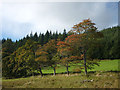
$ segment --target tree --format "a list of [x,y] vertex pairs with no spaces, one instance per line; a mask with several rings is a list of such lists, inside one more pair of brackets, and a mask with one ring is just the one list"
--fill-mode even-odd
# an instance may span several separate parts
[[[73,26],[73,30],[70,31],[70,33],[73,33],[73,36],[78,38],[78,39],[74,41],[73,39],[72,42],[76,43],[74,44],[78,43],[80,49],[81,49],[80,53],[83,54],[84,58],[83,56],[84,61],[85,75],[87,74],[87,68],[86,61],[87,57],[86,59],[87,55],[85,54],[87,54],[87,50],[92,46],[90,45],[95,45],[96,41],[99,40],[100,37],[102,37],[102,34],[101,33],[97,31],[97,29],[94,25],[96,24],[91,22],[93,21],[89,20],[91,19],[88,19],[84,20],[78,24],[77,24]],[[76,42],[77,41],[79,42]]]
[[39,37],[39,41],[37,42],[41,43],[39,44],[43,46],[44,44],[44,34],[41,34]]
[[2,45],[6,40],[4,37],[2,40]]
[[46,31],[44,39],[44,44],[46,44],[48,42],[49,38],[50,34],[49,36],[49,31],[47,29],[47,33]]
[[[57,65],[59,57],[58,56],[56,53],[57,53],[57,41],[53,39],[54,40],[51,40],[47,43],[45,44],[37,50],[36,55],[36,61],[38,61],[41,68],[42,67],[47,66],[51,66],[52,67],[54,71],[54,76],[56,73],[56,69],[55,69]],[[40,70],[41,74],[42,76],[42,73]]]
[[53,39],[52,34],[52,32],[50,30],[49,36],[49,40]]
[[66,29],[64,29],[62,37],[62,41],[64,41],[67,36]]
[[7,39],[2,45],[2,58],[6,57],[7,56],[8,56],[14,52],[15,48],[13,48],[15,44],[14,45],[14,41],[13,43],[11,39]]
[[66,43],[62,41],[60,41],[57,43],[58,47],[58,52],[61,58],[62,65],[63,64],[66,68],[68,76],[69,74],[69,70],[68,69],[69,65],[68,65],[71,61],[70,57],[72,52],[71,51],[72,49],[69,44]]
[[37,70],[39,70],[42,78],[43,75],[42,70],[42,67],[46,66],[48,58],[48,53],[43,50],[41,45],[40,47],[39,45],[39,47],[35,53],[35,57],[36,65]]
[[33,40],[37,42],[38,41],[38,37],[37,32],[36,32],[33,37]]
[[52,57],[51,61],[51,65],[49,65],[53,68],[54,72],[54,75],[56,75],[56,69],[58,62],[59,64],[60,58],[60,57],[58,53],[57,53]]
[[115,27],[105,29],[100,32],[103,33],[104,37],[102,41],[102,42],[104,46],[102,49],[102,53],[103,53],[102,57],[104,57],[101,59],[119,59],[120,57],[120,52],[119,51],[120,47],[119,43],[120,45],[120,34],[119,36],[120,31],[120,27],[119,26],[115,26]]
[[34,54],[37,47],[36,48],[37,44],[37,43],[33,41],[29,40],[27,40],[26,44],[21,47],[20,47],[9,56],[8,56],[4,58],[3,59],[3,75],[11,78],[12,77],[18,77],[27,76],[33,74],[35,69],[35,54]]
[[56,39],[52,39],[54,40],[51,40],[46,44],[43,46],[44,50],[44,51],[48,53],[48,58],[49,56],[48,61],[48,65],[52,67],[54,70],[54,76],[56,73],[56,69],[55,69],[57,65],[59,57],[58,58],[57,51],[57,43],[58,41]]
[[56,41],[58,38],[58,32],[56,30],[55,39]]
[[33,34],[31,30],[30,37],[32,40],[33,38]]

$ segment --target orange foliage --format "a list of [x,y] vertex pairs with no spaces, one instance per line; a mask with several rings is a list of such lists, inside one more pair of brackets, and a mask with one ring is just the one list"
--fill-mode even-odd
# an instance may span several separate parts
[[94,30],[98,29],[94,26],[95,24],[96,23],[91,23],[93,22],[89,19],[86,19],[84,20],[78,24],[75,25],[71,28],[73,28],[73,32],[81,34],[79,33],[83,33],[84,30],[84,32],[89,29]]
[[70,45],[62,41],[60,41],[56,44],[58,45],[61,46],[59,45],[64,45],[68,46]]

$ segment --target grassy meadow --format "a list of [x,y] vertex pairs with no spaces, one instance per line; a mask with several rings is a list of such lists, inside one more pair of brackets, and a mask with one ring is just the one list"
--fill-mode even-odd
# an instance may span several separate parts
[[[120,60],[104,60],[100,61],[100,66],[94,66],[94,69],[90,70],[88,70],[88,75],[85,76],[84,73],[84,71],[80,73],[71,73],[70,73],[69,77],[67,74],[60,74],[63,73],[66,71],[65,67],[63,67],[59,66],[56,70],[57,71],[57,75],[56,76],[50,75],[45,75],[42,77],[39,76],[41,75],[28,77],[26,78],[10,79],[2,79],[2,87],[5,88],[118,88],[119,77],[118,75],[120,70],[118,68],[118,61]],[[44,68],[43,73],[43,74],[52,73],[54,73],[53,72],[52,68]],[[70,68],[69,66],[69,71],[72,72],[75,68],[78,68],[75,66],[71,66]],[[94,72],[91,72],[92,71]]]
[[[99,62],[99,66],[95,65],[93,70],[92,68],[91,70],[89,68],[88,71],[116,71],[120,70],[118,68],[118,61],[120,60],[115,59],[117,60],[102,60]],[[62,73],[66,72],[66,68],[64,66],[60,66],[56,68],[56,73]],[[50,73],[53,73],[53,69],[50,67],[46,67],[48,68],[45,68],[41,71],[45,74]],[[72,66],[72,64],[69,68],[69,71],[71,72],[75,72],[74,71],[77,67],[78,69],[80,64],[79,63],[76,65]],[[83,70],[85,69],[81,70],[81,71],[85,71]]]

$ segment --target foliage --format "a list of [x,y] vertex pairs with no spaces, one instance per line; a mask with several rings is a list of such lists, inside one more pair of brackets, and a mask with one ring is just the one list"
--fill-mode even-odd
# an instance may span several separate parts
[[86,54],[89,48],[92,48],[90,47],[95,46],[96,48],[97,44],[97,40],[103,36],[100,32],[97,32],[97,28],[93,25],[95,25],[95,23],[91,23],[93,22],[89,19],[85,19],[87,20],[84,20],[78,24],[77,24],[73,26],[73,30],[69,31],[73,33],[73,35],[71,35],[65,40],[69,41],[67,42],[73,45],[73,47],[77,46],[76,49],[74,48],[76,51],[77,49],[79,54],[83,54],[84,58],[83,56],[84,61],[85,73],[86,75],[87,73],[87,67],[86,62],[87,56]]
[[120,51],[119,53],[120,47],[120,34],[119,36],[120,31],[120,27],[119,26],[115,26],[117,27],[108,28],[101,31],[104,35],[104,39],[103,37],[102,42],[104,46],[103,48],[102,46],[102,52],[103,54],[102,59],[119,59],[120,57]]
[[39,65],[37,65],[41,67],[46,66],[50,66],[54,68],[54,75],[55,73],[55,68],[57,64],[58,62],[59,64],[58,60],[57,49],[57,42],[59,41],[55,40],[50,40],[49,42],[45,44],[41,47],[41,45],[39,48],[36,52],[36,61],[37,61]]
[[31,75],[34,69],[34,65],[35,67],[34,62],[35,57],[34,55],[34,51],[37,43],[30,40],[28,40],[25,45],[19,48],[13,53],[11,55],[4,58],[3,59],[3,76],[10,77],[8,78],[18,77]]
[[[95,28],[95,23],[91,23],[93,22],[89,19],[87,19],[73,26],[73,30],[72,30],[67,33],[65,28],[63,32],[64,33],[52,32],[47,30],[46,34],[42,33],[38,34],[36,31],[34,34],[32,32],[28,35],[17,41],[13,41],[10,39],[2,39],[2,73],[4,77],[12,78],[19,77],[23,77],[35,74],[35,73],[43,70],[40,70],[45,68],[43,67],[50,67],[54,70],[54,74],[56,69],[59,64],[65,65],[67,70],[71,68],[71,63],[75,64],[78,63],[86,65],[87,69],[94,67],[94,65],[98,65],[98,63],[94,62],[94,59],[120,59],[120,51],[119,53],[120,47],[120,35],[118,35],[120,31],[120,27],[118,26],[109,28],[99,31],[98,32],[96,26]],[[82,59],[84,59],[85,63]]]

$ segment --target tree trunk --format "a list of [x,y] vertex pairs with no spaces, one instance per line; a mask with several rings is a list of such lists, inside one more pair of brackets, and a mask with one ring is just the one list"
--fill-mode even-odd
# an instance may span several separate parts
[[66,67],[67,71],[67,75],[69,75],[68,66],[68,62]]
[[41,76],[42,77],[43,76],[41,68],[39,68]]
[[84,65],[85,71],[85,75],[87,75],[87,71],[86,60],[86,51],[84,49]]
[[34,76],[34,72],[32,72],[32,76]]
[[53,67],[54,71],[54,75],[56,75],[56,71],[55,67]]

